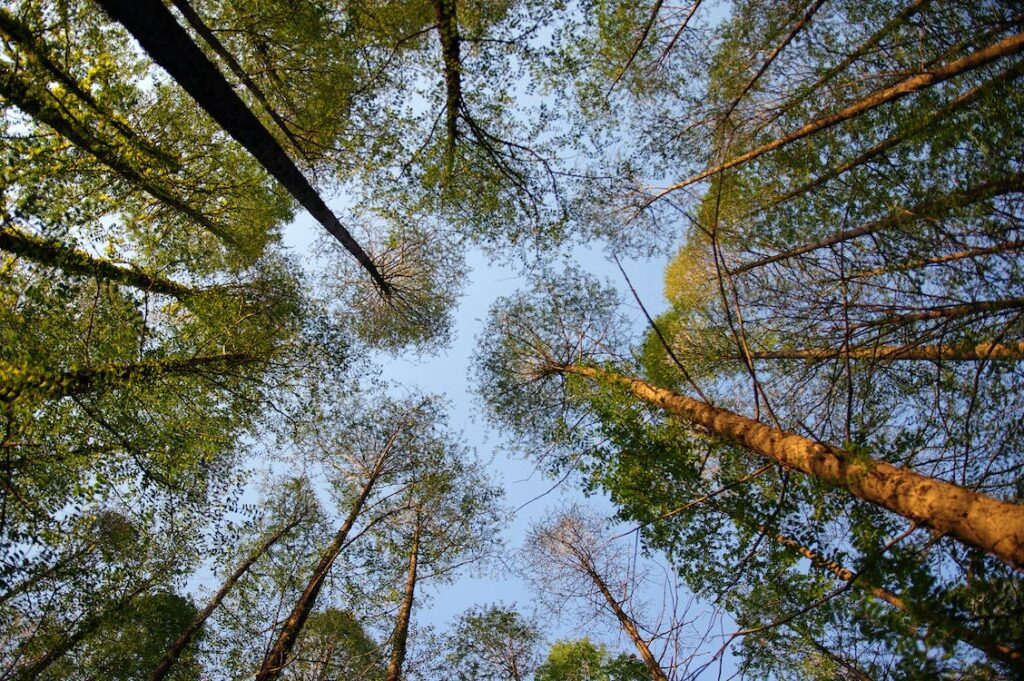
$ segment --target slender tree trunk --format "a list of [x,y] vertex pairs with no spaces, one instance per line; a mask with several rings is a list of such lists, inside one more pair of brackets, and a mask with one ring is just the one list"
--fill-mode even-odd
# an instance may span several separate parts
[[389,295],[392,289],[372,260],[341,223],[283,149],[278,141],[246,106],[214,65],[179,24],[161,0],[97,0],[110,16],[127,28],[153,60],[167,71],[223,129],[251,153],[264,168],[330,233],[357,259],[384,295]]
[[[927,130],[934,124],[947,120],[957,111],[981,97],[989,94],[996,88],[1019,77],[1024,71],[1024,64],[1017,63],[981,84],[972,88],[944,106],[916,119],[912,124],[874,145],[850,160],[822,173],[810,181],[782,195],[772,199],[768,205],[774,207],[821,186],[827,182],[871,160],[911,138]],[[764,211],[764,206],[758,211]]]
[[855,272],[848,275],[849,279],[867,278],[885,274],[911,270],[934,264],[939,264],[1004,252],[1021,250],[1024,246],[1024,240],[1016,240],[985,247],[968,249],[936,256],[930,256],[888,266]]
[[837,447],[815,442],[799,435],[772,428],[744,416],[680,395],[638,379],[595,367],[576,365],[548,366],[549,372],[576,375],[597,381],[606,381],[627,389],[638,398],[704,428],[713,435],[741,446],[792,469],[811,475],[824,482],[844,488],[859,498],[915,521],[992,555],[1019,570],[1024,569],[1024,509],[1021,505],[998,500],[953,484],[867,457],[853,455]]
[[303,516],[299,515],[272,535],[232,573],[202,611],[194,618],[166,652],[161,661],[149,677],[150,681],[161,681],[169,674],[183,651],[196,633],[204,624],[238,581],[242,578],[249,569],[264,553],[289,532],[301,521]]
[[750,520],[713,502],[708,502],[711,508],[732,518],[739,523],[754,528],[805,558],[814,566],[825,570],[844,582],[850,583],[896,609],[906,613],[912,619],[933,627],[945,635],[970,645],[994,659],[998,659],[1016,669],[1024,671],[1024,654],[1010,646],[991,639],[951,617],[926,605],[908,604],[906,600],[891,591],[865,581],[863,577],[844,567],[835,560],[825,557],[802,544],[793,538]]
[[394,438],[391,439],[368,477],[346,518],[331,542],[326,549],[306,586],[285,622],[274,644],[266,655],[256,676],[255,681],[274,681],[279,677],[288,661],[292,649],[309,615],[313,609],[320,591],[336,558],[340,553],[351,530],[359,516],[373,488],[380,476],[384,462]]
[[955,319],[961,317],[987,313],[993,313],[1024,308],[1024,297],[1007,299],[980,301],[968,303],[931,308],[908,313],[890,314],[868,321],[855,323],[849,326],[849,330],[905,324],[911,322],[938,319]]
[[92,552],[96,546],[95,541],[75,551],[70,555],[47,568],[41,570],[29,576],[0,595],[0,606],[13,598],[32,589],[38,584],[49,577],[62,573],[84,556]]
[[21,399],[30,398],[48,400],[91,392],[99,389],[120,386],[136,380],[143,380],[161,376],[186,375],[206,370],[227,369],[256,361],[256,357],[250,354],[235,353],[206,356],[152,360],[129,364],[112,364],[97,368],[76,369],[59,373],[50,373],[34,369],[16,366],[0,362],[0,405],[12,403]]
[[622,627],[636,648],[653,681],[669,681],[667,676],[654,656],[647,643],[641,636],[635,622],[625,611],[622,606],[612,593],[595,566],[573,546],[566,544],[576,556],[582,568],[598,589],[606,601]]
[[66,115],[48,94],[44,95],[20,77],[18,73],[10,64],[0,61],[0,96],[6,99],[37,121],[43,123],[96,159],[129,183],[171,208],[187,216],[226,243],[238,246],[237,242],[226,231],[154,178],[151,170],[137,168],[122,155],[115,144],[97,137],[88,127]]
[[[1024,341],[1009,343],[980,343],[973,345],[897,346],[886,346],[857,348],[848,350],[820,348],[751,352],[750,357],[756,359],[778,359],[823,360],[844,358],[859,359],[871,359],[883,361],[915,360],[936,361],[980,361],[1001,360],[1016,361],[1024,359]],[[731,358],[742,360],[740,355]]]
[[41,675],[53,664],[61,659],[80,643],[94,633],[112,617],[127,608],[136,597],[151,587],[152,583],[150,579],[99,612],[85,617],[74,631],[65,637],[49,650],[36,660],[18,669],[12,677],[17,681],[30,681],[36,679]]
[[176,171],[181,166],[177,158],[142,137],[124,121],[101,105],[79,82],[53,59],[47,46],[35,36],[31,28],[6,9],[0,9],[0,33],[20,48],[20,53],[45,71],[67,91],[83,102],[99,116],[101,124],[108,124],[134,146],[155,160]]
[[303,154],[303,148],[291,131],[285,120],[274,110],[263,91],[249,76],[238,62],[202,19],[187,0],[170,0],[196,32],[229,68],[234,75],[252,94],[267,114],[286,137],[298,153]]
[[189,287],[160,276],[147,273],[137,269],[118,265],[108,260],[94,257],[83,251],[57,241],[34,236],[16,229],[0,227],[0,249],[48,267],[57,268],[69,274],[86,276],[122,284],[148,292],[169,295],[179,299],[184,299],[195,293]]
[[393,645],[385,676],[385,681],[399,681],[402,671],[406,654],[408,636],[417,578],[421,529],[421,519],[417,510],[413,537],[409,555],[407,575],[402,602],[398,614],[393,637]]
[[814,120],[789,133],[675,184],[659,193],[651,201],[745,163],[777,149],[858,116],[882,105],[943,82],[962,74],[982,67],[1004,57],[1012,55],[1024,50],[1024,34],[1015,34],[953,62],[923,72],[887,88],[873,93],[838,112]]
[[794,257],[849,241],[859,237],[890,229],[920,219],[942,216],[952,210],[1001,195],[1024,192],[1024,172],[1014,174],[988,181],[965,190],[951,193],[919,203],[909,209],[899,208],[892,211],[883,217],[863,224],[855,228],[836,233],[825,238],[741,265],[730,269],[730,273],[734,275],[743,273]]

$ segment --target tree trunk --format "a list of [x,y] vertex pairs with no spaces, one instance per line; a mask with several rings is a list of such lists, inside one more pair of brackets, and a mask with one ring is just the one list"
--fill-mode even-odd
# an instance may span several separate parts
[[288,661],[292,649],[308,617],[315,605],[318,595],[335,560],[340,553],[349,534],[381,473],[384,461],[390,447],[390,442],[387,447],[368,476],[366,481],[343,523],[323,554],[311,577],[284,624],[274,644],[268,652],[256,674],[255,681],[275,681],[280,675]]
[[76,369],[54,374],[0,362],[0,405],[9,404],[24,398],[53,399],[86,393],[105,387],[115,387],[139,379],[146,379],[166,375],[186,375],[206,369],[225,369],[256,361],[256,356],[240,353],[141,361],[133,364],[114,364],[95,369]]
[[173,296],[181,301],[195,292],[186,286],[157,275],[153,275],[137,269],[118,265],[108,260],[94,257],[85,252],[57,241],[34,236],[16,229],[0,227],[0,249],[48,267],[53,267],[69,274],[93,277],[98,279],[120,283],[143,291]]
[[65,115],[48,94],[44,96],[34,87],[24,81],[10,64],[0,61],[0,96],[6,99],[37,121],[43,123],[93,157],[127,182],[173,209],[187,216],[224,242],[234,246],[240,246],[226,231],[154,178],[152,171],[137,168],[119,153],[117,145],[99,138],[83,124]]
[[946,254],[916,259],[884,267],[854,272],[846,276],[851,279],[866,278],[885,274],[911,270],[929,265],[945,263],[997,253],[1020,250],[1024,247],[1024,240],[1015,240],[986,247],[968,249]]
[[[848,350],[820,348],[751,352],[750,357],[756,359],[779,359],[824,360],[844,358],[859,359],[871,359],[883,361],[916,360],[935,361],[979,361],[1002,360],[1015,361],[1024,359],[1024,340],[1010,343],[980,343],[973,345],[897,346],[885,346],[858,348]],[[735,355],[732,359],[744,360],[742,356]]]
[[392,287],[384,278],[372,260],[341,223],[282,148],[277,140],[245,105],[222,75],[179,24],[161,0],[97,0],[111,17],[122,24],[157,64],[164,68],[222,128],[251,153],[264,168],[330,233],[352,254],[371,277],[384,296],[390,294]]
[[202,611],[187,626],[167,651],[159,664],[150,676],[150,681],[160,681],[168,675],[179,657],[192,638],[223,600],[236,583],[240,580],[253,564],[272,546],[295,527],[301,521],[303,516],[299,515],[272,535],[246,560],[232,573]]
[[85,639],[94,633],[113,616],[119,613],[129,606],[134,598],[150,588],[152,581],[148,580],[141,585],[99,612],[85,617],[76,629],[36,660],[17,670],[12,677],[17,681],[30,681],[36,679],[41,675],[54,663],[58,661]]
[[711,508],[730,517],[738,523],[754,528],[805,558],[814,566],[825,570],[844,582],[850,583],[896,609],[906,613],[912,620],[919,620],[949,637],[963,642],[996,659],[1016,669],[1024,671],[1024,654],[1012,647],[994,640],[970,628],[952,617],[928,607],[907,603],[902,597],[884,588],[865,582],[864,578],[831,559],[825,557],[803,545],[793,538],[750,520],[713,502],[708,502]]
[[104,107],[70,74],[66,71],[51,57],[48,47],[34,36],[33,30],[6,9],[0,9],[0,33],[20,48],[20,53],[45,71],[67,91],[83,102],[98,115],[101,125],[110,125],[129,142],[155,160],[173,170],[177,170],[181,167],[178,159],[142,137],[126,123]]
[[573,546],[566,544],[569,549],[575,554],[582,568],[598,589],[639,653],[642,660],[651,675],[653,681],[668,681],[667,676],[652,653],[646,641],[641,637],[635,622],[625,611],[610,590],[595,566]]
[[680,395],[638,379],[590,366],[562,365],[547,368],[554,373],[573,374],[593,380],[603,380],[627,389],[638,398],[706,429],[710,434],[741,446],[792,469],[814,476],[824,482],[844,488],[859,498],[915,521],[992,555],[1019,570],[1024,569],[1024,509],[1021,505],[998,500],[938,479],[932,478],[867,457],[853,455],[837,447],[815,442],[799,435],[772,428],[744,416]]
[[816,119],[785,135],[675,184],[656,195],[649,203],[670,193],[738,166],[791,143],[856,117],[882,105],[943,82],[964,73],[980,68],[1001,58],[1015,54],[1024,49],[1024,34],[1016,34],[946,65],[927,70],[892,86],[873,93],[838,112]]
[[1024,172],[1014,174],[988,181],[961,191],[949,193],[917,204],[911,208],[896,208],[883,217],[863,224],[855,228],[836,233],[825,238],[741,265],[729,270],[730,274],[740,274],[784,260],[899,226],[920,219],[937,217],[945,214],[954,209],[1006,194],[1024,192]]
[[452,155],[458,134],[457,124],[462,103],[461,72],[460,38],[458,30],[456,0],[432,0],[440,42],[446,88],[446,126],[448,137],[448,153]]
[[249,76],[238,62],[197,13],[187,0],[171,0],[172,4],[176,7],[189,24],[229,68],[234,75],[248,89],[281,131],[287,138],[298,153],[303,154],[302,147],[291,131],[286,122],[272,107],[263,91]]
[[402,603],[400,607],[394,632],[392,650],[386,671],[385,681],[399,681],[406,654],[408,635],[417,577],[421,524],[419,513],[417,512],[413,537],[409,555],[407,576]]

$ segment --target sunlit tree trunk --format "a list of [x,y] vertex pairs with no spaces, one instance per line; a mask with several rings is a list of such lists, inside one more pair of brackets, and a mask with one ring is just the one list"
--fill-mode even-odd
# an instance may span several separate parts
[[908,518],[990,554],[1018,569],[1024,569],[1024,509],[1021,505],[998,500],[953,484],[863,456],[856,456],[837,447],[816,442],[796,434],[769,427],[750,418],[680,395],[638,379],[591,366],[561,365],[547,367],[549,372],[575,375],[624,387],[638,398],[703,428],[712,434],[793,469],[813,476],[824,482],[844,488],[859,498]]
[[53,267],[69,274],[85,276],[118,283],[148,292],[169,295],[179,299],[187,298],[195,292],[188,287],[160,276],[129,267],[125,267],[104,259],[95,257],[83,251],[57,241],[32,235],[10,227],[0,227],[0,249],[48,267]]
[[289,659],[290,654],[300,633],[315,605],[320,592],[334,562],[344,546],[347,538],[380,476],[386,458],[394,438],[386,446],[375,466],[369,473],[359,495],[353,503],[343,523],[326,549],[301,595],[297,600],[271,648],[266,655],[256,675],[256,681],[275,681],[281,674]]
[[[823,360],[844,358],[859,359],[870,359],[884,361],[913,360],[938,361],[978,361],[1001,360],[1015,361],[1024,359],[1024,340],[1012,343],[980,343],[972,345],[939,345],[883,346],[848,349],[830,349],[820,348],[751,352],[750,357],[754,359],[778,359]],[[733,359],[743,359],[736,355]]]
[[201,612],[192,620],[167,651],[159,664],[150,676],[150,681],[162,681],[171,671],[181,654],[195,635],[220,604],[234,586],[257,560],[276,543],[296,526],[302,519],[301,514],[274,533],[231,574]]
[[55,399],[126,385],[137,380],[143,380],[164,376],[178,376],[227,369],[256,361],[257,356],[241,353],[231,353],[205,356],[151,360],[128,364],[110,364],[96,368],[85,368],[56,373],[0,362],[0,405],[9,404],[22,399]]
[[791,132],[675,184],[658,194],[657,198],[748,162],[772,151],[858,116],[882,105],[943,82],[962,74],[982,67],[997,60],[1017,53],[1024,49],[1024,34],[1015,34],[955,61],[923,72],[889,87],[871,94],[838,112],[811,121]]
[[399,681],[402,671],[406,654],[409,629],[417,579],[422,522],[417,511],[409,555],[407,573],[402,602],[400,606],[392,639],[392,649],[385,676],[385,681]]

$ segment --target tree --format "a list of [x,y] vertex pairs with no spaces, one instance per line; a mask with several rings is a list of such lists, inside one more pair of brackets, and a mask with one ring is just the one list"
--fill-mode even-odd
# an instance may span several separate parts
[[452,632],[447,637],[447,646],[450,650],[445,659],[445,671],[460,680],[479,679],[486,681],[524,681],[531,677],[537,665],[537,647],[542,636],[536,623],[524,617],[514,609],[500,605],[470,608],[461,615]]
[[574,641],[557,641],[551,645],[547,659],[537,670],[536,681],[646,681],[649,677],[648,671],[641,661],[635,657],[623,654],[612,657],[604,645],[592,643],[588,638]]

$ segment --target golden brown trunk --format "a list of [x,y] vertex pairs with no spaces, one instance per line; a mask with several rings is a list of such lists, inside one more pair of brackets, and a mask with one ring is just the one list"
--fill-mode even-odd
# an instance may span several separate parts
[[[1024,340],[1012,343],[981,343],[972,345],[902,346],[885,346],[840,350],[819,348],[756,352],[749,354],[753,359],[780,359],[825,360],[842,358],[861,359],[872,359],[886,361],[909,360],[942,361],[966,361],[1017,360],[1024,359]],[[733,359],[743,359],[735,355]]]
[[413,538],[410,550],[406,583],[393,637],[393,646],[386,672],[385,681],[399,681],[406,654],[408,635],[417,577],[419,545],[420,541],[421,523],[418,513],[417,514]]
[[1024,509],[1021,505],[998,500],[953,484],[867,457],[853,455],[837,447],[816,442],[796,434],[769,427],[747,417],[672,392],[641,380],[590,366],[569,365],[550,367],[551,371],[578,375],[594,380],[605,380],[628,389],[638,398],[704,428],[711,434],[739,445],[792,469],[811,475],[824,482],[844,488],[859,498],[915,521],[992,555],[1019,570],[1024,569]]
[[295,527],[301,520],[301,515],[282,527],[269,538],[232,573],[208,603],[204,610],[194,618],[166,652],[159,664],[150,676],[150,681],[160,681],[168,675],[179,657],[192,638],[223,600],[232,588],[258,559],[272,546]]
[[346,539],[379,477],[385,452],[368,477],[358,497],[353,504],[346,519],[325,551],[306,586],[285,622],[274,644],[266,655],[254,681],[275,681],[280,675],[288,661],[292,649],[306,621],[314,606],[319,593],[334,561],[342,550]]
[[1015,34],[948,64],[928,70],[887,88],[873,93],[838,112],[814,120],[787,134],[677,183],[658,194],[657,198],[742,164],[801,139],[855,117],[889,102],[943,82],[964,73],[984,66],[1001,58],[1015,54],[1024,49],[1024,34]]

